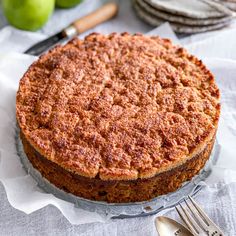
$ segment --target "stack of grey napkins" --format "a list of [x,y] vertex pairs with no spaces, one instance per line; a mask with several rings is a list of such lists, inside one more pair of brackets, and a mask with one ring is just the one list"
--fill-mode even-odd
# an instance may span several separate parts
[[150,25],[157,26],[167,21],[169,21],[174,31],[178,33],[198,33],[207,31],[211,30],[215,30],[229,25],[234,16],[235,13],[227,7],[223,5],[220,0],[154,0],[133,0],[133,4],[137,14],[140,18],[150,24]]

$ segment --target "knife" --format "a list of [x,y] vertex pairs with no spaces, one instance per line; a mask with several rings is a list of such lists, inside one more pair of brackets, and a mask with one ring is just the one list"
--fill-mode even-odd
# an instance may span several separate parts
[[60,32],[59,32],[52,36],[38,43],[37,43],[25,51],[24,53],[34,55],[40,55],[54,45],[62,40],[69,39],[90,29],[101,23],[102,23],[110,19],[116,15],[118,11],[118,5],[115,3],[110,2],[104,5],[98,9],[91,13],[77,20],[72,23],[67,27]]

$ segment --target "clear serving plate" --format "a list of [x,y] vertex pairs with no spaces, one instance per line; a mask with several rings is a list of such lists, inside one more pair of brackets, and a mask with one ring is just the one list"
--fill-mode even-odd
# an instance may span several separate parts
[[217,140],[216,141],[211,155],[208,161],[200,173],[196,176],[190,181],[184,183],[181,188],[174,192],[164,195],[155,198],[149,201],[142,202],[126,203],[110,203],[90,200],[82,198],[66,192],[56,187],[47,180],[48,179],[43,178],[39,171],[33,168],[26,155],[23,148],[18,129],[17,130],[16,137],[16,141],[17,151],[21,161],[25,169],[36,181],[41,189],[47,193],[51,193],[57,197],[66,201],[73,203],[77,207],[93,212],[96,212],[100,214],[104,217],[113,218],[125,218],[138,217],[150,215],[158,213],[160,211],[174,206],[188,195],[194,196],[205,184],[204,181],[211,173],[213,165],[217,162],[219,154],[219,146]]

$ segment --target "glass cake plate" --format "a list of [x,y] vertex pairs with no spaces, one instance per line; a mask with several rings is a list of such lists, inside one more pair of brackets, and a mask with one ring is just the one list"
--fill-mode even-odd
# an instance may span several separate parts
[[24,168],[36,181],[39,187],[44,191],[52,194],[59,198],[72,203],[77,207],[81,208],[85,210],[98,213],[104,217],[111,218],[125,218],[138,217],[150,215],[155,214],[165,209],[175,206],[179,202],[183,200],[187,195],[193,196],[205,185],[204,180],[211,174],[213,165],[217,162],[219,155],[219,146],[217,140],[216,141],[213,150],[209,159],[204,167],[198,175],[194,177],[191,181],[186,182],[176,191],[165,195],[159,196],[149,201],[142,202],[126,203],[110,203],[90,200],[82,198],[66,192],[56,187],[52,184],[46,179],[42,177],[41,173],[37,170],[33,168],[32,164],[30,163],[23,149],[23,146],[20,137],[19,133],[19,129],[17,129],[16,137],[16,141],[17,151]]

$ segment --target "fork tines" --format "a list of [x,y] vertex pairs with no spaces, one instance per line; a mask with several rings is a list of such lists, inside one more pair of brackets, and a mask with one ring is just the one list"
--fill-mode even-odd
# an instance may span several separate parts
[[223,235],[222,231],[218,228],[206,214],[198,204],[189,196],[188,195],[188,200],[184,199],[185,204],[185,208],[182,203],[180,203],[175,207],[178,213],[187,226],[193,234],[194,235],[200,235],[219,236],[223,236]]

